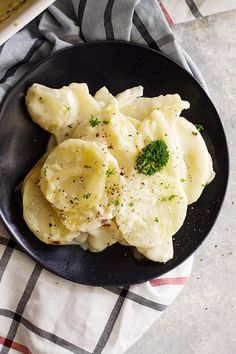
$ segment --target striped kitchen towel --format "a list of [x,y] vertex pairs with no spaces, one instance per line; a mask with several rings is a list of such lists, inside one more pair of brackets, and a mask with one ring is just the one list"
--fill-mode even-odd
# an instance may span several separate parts
[[[175,269],[161,277],[145,283],[128,287],[116,287],[102,288],[82,286],[53,275],[33,262],[9,237],[5,230],[1,225],[0,232],[0,341],[1,353],[31,353],[35,354],[98,353],[121,354],[146,332],[181,291],[191,272],[192,264],[192,257]],[[15,35],[0,48],[0,100],[17,80],[34,65],[54,51],[85,41],[104,39],[119,39],[146,45],[164,52],[181,64],[189,71],[205,86],[198,69],[176,41],[166,21],[160,6],[156,0],[89,0],[71,1],[58,1],[26,27]]]
[[213,14],[217,13],[231,10],[236,9],[236,0],[228,0],[224,1],[214,0],[160,0],[159,3],[169,25],[171,26],[175,24],[191,21],[197,18],[199,18]]

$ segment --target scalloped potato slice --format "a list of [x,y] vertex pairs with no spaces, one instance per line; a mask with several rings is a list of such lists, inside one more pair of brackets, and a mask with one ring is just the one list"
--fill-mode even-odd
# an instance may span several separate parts
[[160,262],[165,263],[169,260],[173,258],[173,246],[172,237],[167,238],[163,240],[163,242],[159,245],[155,247],[151,248],[137,248],[138,251],[147,258],[155,262]]
[[187,199],[182,187],[175,179],[163,173],[157,173],[152,176],[144,176],[140,174],[135,174],[131,177],[128,189],[123,202],[116,217],[116,222],[123,237],[129,244],[136,247],[147,248],[157,247],[162,245],[164,240],[175,234],[182,225],[186,216],[187,206]]
[[89,235],[87,240],[88,244],[88,249],[93,252],[100,252],[102,251],[109,246],[110,246],[122,239],[122,237],[120,232],[115,223],[115,222],[110,220],[108,223],[96,229],[89,232]]
[[42,241],[48,244],[65,244],[78,243],[80,238],[80,232],[73,233],[66,228],[62,223],[60,219],[55,212],[51,204],[45,199],[43,194],[40,189],[39,184],[39,177],[41,169],[41,165],[39,164],[35,167],[34,167],[26,177],[24,181],[23,196],[23,216],[25,221],[30,229],[34,234],[37,237]]
[[48,156],[41,171],[40,180],[40,186],[45,198],[57,208],[67,212],[83,211],[93,207],[100,203],[103,197],[106,176],[105,172],[107,168],[107,158],[108,152],[105,147],[99,145],[94,142],[90,142],[77,139],[68,139],[56,147]]
[[143,88],[142,86],[138,86],[126,90],[116,95],[118,106],[120,108],[129,104],[135,100],[137,98],[142,96],[143,94]]
[[[119,108],[125,105],[129,104],[135,99],[143,95],[143,88],[142,86],[138,86],[126,90],[120,93],[115,96],[116,101],[117,99],[117,104]],[[94,97],[99,104],[102,109],[110,103],[111,98],[115,97],[108,91],[108,89],[104,86],[95,93]]]
[[103,196],[98,204],[85,210],[81,210],[72,212],[68,212],[64,210],[55,210],[62,221],[62,222],[68,229],[74,232],[76,231],[89,232],[101,227],[102,225],[106,224],[118,213],[119,207],[122,203],[123,197],[127,187],[125,183],[124,179],[120,174],[120,170],[117,163],[115,159],[112,155],[108,154],[107,158],[107,162],[105,174],[105,182],[103,192]]
[[115,215],[118,206],[122,197],[124,186],[123,180],[116,160],[108,151],[104,145],[78,139],[70,139],[60,144],[48,157],[43,166],[41,173],[40,185],[45,198],[52,203],[63,224],[71,231],[81,231],[86,232],[100,226]]
[[213,170],[213,165],[211,157],[207,149],[205,142],[200,133],[193,124],[184,118],[180,117],[175,126],[175,131],[177,135],[183,150],[183,158],[187,168],[187,175],[186,180],[183,184],[183,187],[188,198],[188,203],[190,204],[196,201],[200,196],[206,184],[210,183],[214,178],[215,174]]
[[180,181],[182,179],[186,179],[187,175],[187,168],[183,159],[183,150],[178,138],[178,134],[176,134],[176,130],[174,130],[172,125],[170,125],[161,112],[157,110],[151,112],[149,117],[144,119],[139,125],[136,129],[145,137],[144,139],[145,145],[154,140],[164,140],[168,146],[169,156],[169,160],[163,171],[170,176],[175,177]]
[[94,98],[98,103],[101,109],[105,108],[110,102],[111,94],[105,86],[101,88],[95,93]]
[[68,86],[65,86],[59,89],[54,89],[38,84],[33,84],[28,90],[25,99],[27,107],[33,121],[37,123],[41,127],[54,135],[58,143],[70,136],[78,122],[99,111],[99,106],[95,99],[90,95],[86,84],[81,84],[73,83]]
[[[118,113],[105,113],[107,114],[97,115],[97,117],[101,123],[97,126],[93,127],[90,125],[88,120],[85,120],[78,125],[72,137],[73,138],[82,139],[101,143],[106,144],[110,153],[117,159],[119,166],[124,174],[129,175],[134,167],[136,156],[143,146],[143,138],[141,134],[139,134],[134,126],[127,118],[122,115]],[[104,124],[103,122],[107,122]]]
[[187,109],[190,107],[189,102],[182,100],[178,94],[167,94],[167,95],[150,98],[138,98],[134,100],[130,103],[126,105],[121,107],[121,112],[126,115],[142,121],[145,118],[149,116],[152,111],[156,109],[160,111],[168,121],[170,124],[175,123],[181,113],[183,109]]

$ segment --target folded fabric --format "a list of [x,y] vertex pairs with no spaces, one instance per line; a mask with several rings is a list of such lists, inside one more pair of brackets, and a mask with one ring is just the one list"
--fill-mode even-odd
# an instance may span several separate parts
[[[191,272],[192,257],[175,269],[161,277],[145,283],[128,287],[97,288],[79,285],[53,275],[36,264],[10,239],[5,229],[0,227],[0,346],[2,354],[15,352],[44,354],[55,353],[98,353],[121,354],[146,332],[181,291]],[[87,0],[75,1],[58,1],[35,20],[13,37],[0,48],[0,101],[14,83],[30,68],[54,51],[85,41],[108,39],[118,39],[139,43],[164,52],[178,62],[194,75],[205,88],[204,82],[197,68],[175,39],[156,0],[97,1]]]
[[160,6],[164,14],[169,25],[171,26],[175,24],[191,21],[195,19],[217,13],[232,10],[236,8],[236,0],[219,1],[213,0],[160,0]]

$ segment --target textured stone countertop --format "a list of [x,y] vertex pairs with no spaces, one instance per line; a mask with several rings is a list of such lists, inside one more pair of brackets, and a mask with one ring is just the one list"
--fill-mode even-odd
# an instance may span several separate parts
[[196,252],[192,275],[184,289],[177,299],[165,312],[155,324],[126,354],[232,354],[236,353],[236,222],[236,10],[203,18],[187,24],[176,25],[173,30],[177,40],[191,56],[201,71],[207,83],[211,97],[221,117],[228,141],[230,157],[230,178],[227,193],[223,207],[215,225],[208,238]]

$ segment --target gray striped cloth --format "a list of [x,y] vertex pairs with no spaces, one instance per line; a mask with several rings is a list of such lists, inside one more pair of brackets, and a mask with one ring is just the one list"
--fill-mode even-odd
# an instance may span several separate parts
[[[161,277],[139,285],[123,288],[101,288],[82,286],[56,276],[38,266],[15,245],[4,228],[0,225],[0,346],[2,354],[19,352],[36,354],[97,353],[121,354],[139,338],[143,335],[181,291],[191,272],[192,257],[175,269]],[[80,42],[107,39],[123,40],[142,44],[165,53],[177,61],[196,77],[204,87],[204,82],[196,66],[176,41],[170,28],[167,23],[159,4],[156,0],[70,0],[58,1],[42,14],[0,47],[0,101],[10,88],[24,73],[53,52]]]

